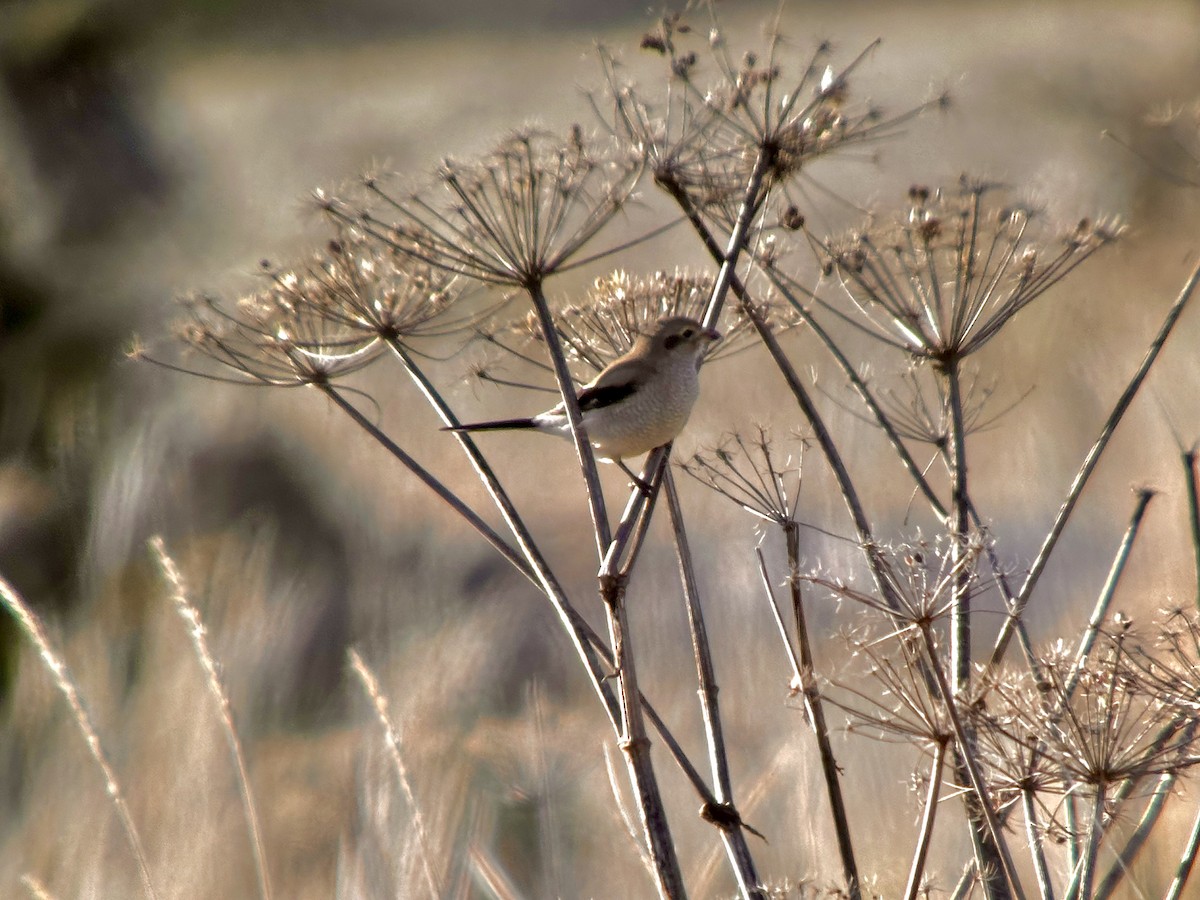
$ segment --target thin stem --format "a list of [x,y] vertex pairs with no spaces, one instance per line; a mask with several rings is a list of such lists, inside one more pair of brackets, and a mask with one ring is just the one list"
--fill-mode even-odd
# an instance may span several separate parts
[[0,576],[0,603],[6,606],[37,650],[58,688],[65,698],[90,754],[100,770],[106,791],[113,804],[130,850],[138,868],[143,892],[151,900],[157,900],[144,848],[123,790],[69,669],[52,647],[41,620],[12,585]]
[[272,894],[263,838],[241,741],[234,723],[231,704],[220,671],[220,667],[208,644],[207,631],[195,606],[191,603],[182,573],[166,549],[165,541],[159,534],[150,539],[150,545],[162,572],[172,591],[172,601],[187,627],[217,709],[218,716],[231,753],[254,857],[260,897],[264,900],[270,900]]
[[1034,789],[1031,785],[1022,786],[1021,793],[1026,835],[1042,900],[1054,900],[1054,892],[1044,851],[1043,837],[1039,824],[1036,810]]
[[947,741],[942,741],[934,745],[934,758],[930,767],[929,784],[916,846],[904,895],[905,900],[916,900],[921,888],[929,847],[931,842],[940,791],[942,770],[947,747]]
[[950,424],[948,453],[951,465],[951,516],[950,523],[952,560],[958,571],[954,582],[951,615],[951,665],[956,696],[965,697],[969,690],[971,671],[971,659],[970,590],[973,573],[969,567],[957,565],[966,552],[970,525],[970,509],[965,441],[966,434],[960,373],[957,359],[949,359],[943,363],[941,370],[946,382],[947,401],[950,413]]
[[[866,406],[885,435],[894,452],[936,515],[941,519],[947,518],[947,511],[906,446],[891,420],[875,398],[868,385],[830,334],[812,315],[808,308],[799,301],[776,269],[768,267],[766,272],[773,285],[791,305],[808,329],[815,334],[837,363],[844,376]],[[745,293],[739,281],[733,287],[736,294],[740,297]]]
[[650,741],[646,735],[625,603],[625,579],[619,576],[601,574],[600,591],[609,625],[611,644],[616,665],[620,714],[618,744],[624,755],[638,804],[643,830],[655,869],[657,889],[663,900],[686,897],[686,890],[650,755]]
[[916,622],[924,644],[927,663],[954,731],[959,763],[968,776],[970,785],[979,799],[979,809],[996,853],[997,861],[1009,890],[1018,900],[1024,900],[1024,894],[1016,875],[1016,871],[992,802],[974,756],[970,751],[973,745],[967,738],[967,731],[961,718],[950,686],[938,660],[938,652],[930,621]]
[[[537,566],[516,552],[479,516],[352,405],[330,384],[314,384],[358,425],[415,475],[474,528],[515,567],[541,588],[553,605],[588,673],[589,679],[605,707],[611,723],[617,728],[620,718],[617,701],[607,683],[607,674],[597,658],[592,643],[584,629],[584,621],[568,600],[557,580],[535,551],[532,556]],[[529,536],[518,531],[518,541],[523,543]],[[527,548],[534,550],[531,540]]]
[[1196,468],[1197,456],[1197,450],[1194,446],[1183,454],[1182,459],[1184,466],[1188,497],[1189,523],[1190,521],[1196,586],[1196,605],[1200,610],[1200,496],[1198,492]]
[[1082,900],[1091,900],[1094,874],[1099,847],[1104,835],[1105,782],[1101,781],[1095,787],[1092,808],[1092,813],[1086,847],[1082,860],[1078,891],[1074,896]]
[[[720,258],[720,267],[702,322],[705,328],[715,328],[719,320],[725,298],[732,280],[736,277],[736,265],[741,253],[745,249],[750,227],[760,208],[764,197],[762,189],[764,179],[774,153],[761,146],[758,151],[726,249]],[[688,205],[684,207],[685,215],[690,208],[690,199]]]
[[1174,328],[1200,280],[1200,263],[1194,269],[1166,316],[1141,363],[1115,405],[1095,442],[1088,452],[1048,533],[1026,579],[1001,628],[987,667],[989,671],[997,667],[1005,654],[1017,620],[1021,617],[1036,585],[1041,576],[1082,492],[1114,433]]
[[672,475],[668,468],[664,477],[665,489],[696,664],[702,715],[716,795],[723,809],[710,811],[706,818],[713,821],[715,816],[730,820],[728,827],[718,827],[742,895],[757,900],[766,900],[741,824],[734,802],[727,750],[724,739],[718,701],[718,687],[691,554],[678,495]]
[[[1170,772],[1160,775],[1150,797],[1134,830],[1127,839],[1095,891],[1092,900],[1106,900],[1111,896],[1130,869],[1158,822],[1167,801],[1171,795],[1177,779],[1177,773]],[[1189,730],[1195,731],[1195,721]],[[1200,826],[1194,823],[1194,829]],[[1200,816],[1195,822],[1200,823]]]
[[1155,492],[1149,489],[1143,488],[1138,490],[1138,499],[1129,524],[1114,559],[1108,576],[1095,604],[1072,666],[1064,685],[1060,707],[1065,707],[1073,693],[1099,631],[1101,624],[1105,618],[1124,570],[1147,508]]
[[1198,815],[1190,832],[1170,886],[1164,896],[1164,900],[1178,900],[1183,896],[1182,892],[1188,880],[1200,849],[1200,815]]
[[602,560],[611,541],[611,533],[594,453],[584,426],[575,387],[565,357],[554,321],[540,281],[530,282],[526,287],[534,306],[544,341],[550,356],[582,472],[597,545],[598,555]]
[[816,681],[814,661],[801,592],[799,533],[798,525],[792,520],[784,529],[788,561],[788,582],[795,622],[800,659],[801,688],[808,717],[816,739],[843,870],[850,897],[855,900],[861,896],[860,880],[853,848],[852,835],[840,785],[839,768],[834,756],[820,691]]

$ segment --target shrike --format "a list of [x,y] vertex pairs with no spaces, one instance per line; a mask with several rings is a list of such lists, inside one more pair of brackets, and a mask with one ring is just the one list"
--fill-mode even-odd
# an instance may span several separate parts
[[[581,389],[578,396],[583,425],[599,459],[614,462],[629,472],[621,460],[643,454],[674,439],[683,430],[699,392],[698,371],[709,346],[721,337],[719,333],[687,317],[677,316],[660,319],[654,333],[639,335],[629,351],[609,364],[595,379]],[[531,429],[570,438],[572,432],[562,403],[533,417],[469,423],[442,430],[475,432],[492,430]]]

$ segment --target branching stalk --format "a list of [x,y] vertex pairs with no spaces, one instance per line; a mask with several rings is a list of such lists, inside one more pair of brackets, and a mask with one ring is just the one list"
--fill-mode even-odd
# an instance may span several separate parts
[[916,900],[921,888],[938,805],[943,765],[948,743],[944,741],[934,745],[934,757],[930,767],[929,784],[916,846],[904,895],[905,900]]
[[665,489],[691,635],[699,685],[698,689],[711,768],[720,810],[711,810],[705,818],[717,822],[722,839],[742,895],[753,900],[766,900],[734,801],[728,758],[719,710],[718,687],[691,554],[677,491],[670,470],[665,473]]
[[1200,263],[1192,272],[1166,316],[1141,363],[1115,405],[1095,442],[1088,452],[1048,533],[1034,561],[1030,571],[997,637],[988,666],[989,672],[997,667],[1005,654],[1017,621],[1021,616],[1075,507],[1077,502],[1116,429],[1140,388],[1192,296],[1200,279]]

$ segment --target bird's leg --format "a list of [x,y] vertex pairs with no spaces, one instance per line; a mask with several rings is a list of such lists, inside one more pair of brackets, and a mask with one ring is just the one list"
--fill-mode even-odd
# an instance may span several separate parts
[[635,486],[648,496],[652,493],[652,486],[647,482],[642,479],[623,463],[620,459],[614,461],[631,480]]

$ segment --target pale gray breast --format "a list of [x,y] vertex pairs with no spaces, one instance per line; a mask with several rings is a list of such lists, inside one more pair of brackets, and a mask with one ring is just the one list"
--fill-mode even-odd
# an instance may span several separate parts
[[588,420],[589,437],[601,455],[607,458],[621,458],[638,455],[675,438],[685,425],[699,392],[698,374],[693,360],[683,357],[662,368],[635,393],[614,408],[596,411],[596,415]]

